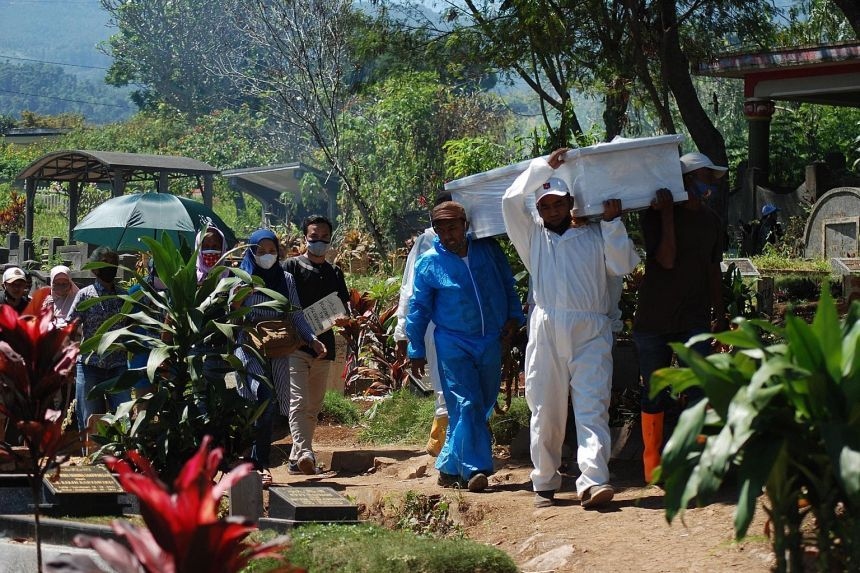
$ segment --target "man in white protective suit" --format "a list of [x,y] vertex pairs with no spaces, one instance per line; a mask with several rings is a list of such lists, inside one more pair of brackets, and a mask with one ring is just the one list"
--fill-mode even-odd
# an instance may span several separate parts
[[[582,473],[575,483],[582,507],[588,509],[605,505],[615,496],[609,480],[610,435],[608,421],[612,367],[611,351],[613,338],[609,313],[617,302],[610,293],[610,282],[632,271],[640,261],[620,219],[621,203],[618,199],[605,200],[602,220],[596,224],[573,216],[574,201],[565,182],[552,175],[563,163],[567,147],[552,151],[548,159],[536,158],[507,190],[503,198],[503,214],[507,233],[531,276],[535,306],[530,316],[525,371],[526,398],[531,411],[530,446],[534,469],[531,474],[536,507],[551,506],[562,481],[559,469],[567,415],[567,396],[571,397],[577,436],[577,463]],[[534,216],[527,206],[534,200],[539,214]]]

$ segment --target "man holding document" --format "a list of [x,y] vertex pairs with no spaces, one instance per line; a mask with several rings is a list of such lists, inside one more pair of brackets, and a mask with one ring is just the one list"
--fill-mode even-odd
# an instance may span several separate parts
[[[289,459],[289,468],[292,473],[316,474],[317,466],[312,444],[318,417],[323,401],[332,362],[335,358],[335,341],[334,334],[330,327],[325,331],[316,333],[319,339],[326,347],[327,353],[321,358],[308,346],[302,346],[290,356],[290,404],[281,404],[281,412],[288,416],[293,443]],[[312,215],[304,220],[302,226],[307,248],[304,255],[287,259],[282,267],[294,277],[301,305],[306,314],[314,304],[334,293],[345,308],[350,299],[343,272],[324,258],[330,244],[333,227],[328,218],[318,215]]]

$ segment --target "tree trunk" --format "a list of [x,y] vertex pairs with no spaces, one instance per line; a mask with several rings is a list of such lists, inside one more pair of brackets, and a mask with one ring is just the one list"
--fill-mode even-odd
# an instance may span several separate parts
[[[661,58],[661,64],[670,89],[674,97],[681,116],[698,150],[706,155],[717,165],[727,165],[727,157],[724,138],[714,125],[701,104],[691,78],[690,64],[680,45],[675,0],[659,0],[660,10],[663,28],[663,40]],[[728,177],[724,177],[719,191],[708,202],[720,217],[722,230],[724,237],[727,224]]]
[[633,55],[633,61],[637,78],[643,85],[659,118],[661,129],[666,133],[673,134],[677,132],[668,102],[668,94],[663,90],[658,90],[652,78],[647,54],[654,54],[654,45],[652,41],[646,41],[646,35],[642,25],[648,26],[644,19],[644,8],[634,0],[625,0],[627,26],[634,46],[632,51]]
[[628,87],[629,83],[626,77],[615,77],[612,81],[605,84],[605,107],[603,116],[606,132],[606,141],[610,141],[616,136],[621,134],[623,129],[627,123],[627,111],[629,102],[630,94]]

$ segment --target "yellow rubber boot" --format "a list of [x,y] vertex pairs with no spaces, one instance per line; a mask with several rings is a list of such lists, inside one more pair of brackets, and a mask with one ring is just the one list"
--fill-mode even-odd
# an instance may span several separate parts
[[652,481],[655,468],[661,464],[661,450],[662,448],[664,413],[650,414],[642,412],[641,417],[641,425],[644,448],[643,455],[643,464],[645,481],[649,483]]
[[448,425],[448,416],[439,416],[434,418],[431,428],[430,437],[426,446],[426,452],[430,455],[435,457],[439,455],[444,444]]

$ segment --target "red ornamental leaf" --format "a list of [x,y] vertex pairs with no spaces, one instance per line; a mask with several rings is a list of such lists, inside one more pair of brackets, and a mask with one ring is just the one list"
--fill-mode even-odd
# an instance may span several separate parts
[[112,527],[117,534],[126,538],[134,554],[148,573],[176,573],[175,556],[166,551],[155,540],[150,530],[136,527],[124,520],[116,520],[112,522]]
[[[73,539],[73,543],[76,547],[85,548],[90,548],[96,551],[99,555],[111,568],[119,573],[138,573],[142,571],[141,563],[134,554],[122,544],[110,539],[105,539],[83,535],[76,535]],[[94,565],[93,571],[103,571]]]
[[167,553],[176,554],[178,548],[182,543],[181,535],[182,521],[177,518],[173,501],[169,493],[161,482],[140,474],[136,474],[131,471],[123,472],[122,467],[118,465],[119,480],[124,490],[137,496],[139,500],[141,515],[159,546],[163,548]]
[[172,495],[163,482],[155,477],[148,460],[136,452],[129,456],[137,467],[152,475],[136,474],[128,460],[108,459],[108,465],[119,473],[119,479],[124,489],[138,496],[142,516],[150,530],[139,530],[129,525],[114,524],[116,531],[127,537],[135,554],[147,571],[178,573],[202,571],[236,571],[244,567],[251,558],[277,553],[283,545],[249,546],[243,542],[248,533],[255,529],[251,523],[237,519],[217,520],[217,506],[225,490],[252,471],[252,464],[242,464],[223,477],[218,484],[212,484],[223,457],[223,452],[220,448],[210,451],[211,437],[206,436],[199,449],[187,462],[174,482]]
[[197,571],[239,571],[247,565],[249,558],[246,554],[247,546],[242,542],[250,532],[256,529],[250,523],[238,518],[232,518],[199,526],[195,531],[185,553],[178,560],[177,572],[181,573]]

